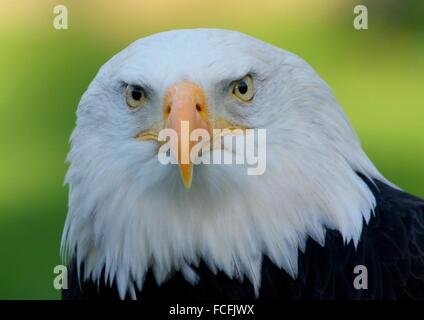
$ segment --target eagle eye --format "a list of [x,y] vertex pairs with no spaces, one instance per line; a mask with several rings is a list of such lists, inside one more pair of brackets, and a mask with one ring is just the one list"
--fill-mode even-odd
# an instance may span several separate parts
[[251,76],[248,75],[242,78],[242,79],[235,82],[232,87],[232,94],[240,100],[244,102],[248,102],[252,100],[254,96],[254,89],[253,80]]
[[133,85],[127,85],[127,86],[125,90],[125,94],[126,102],[130,110],[135,110],[143,106],[146,100],[146,96],[145,92],[141,86]]

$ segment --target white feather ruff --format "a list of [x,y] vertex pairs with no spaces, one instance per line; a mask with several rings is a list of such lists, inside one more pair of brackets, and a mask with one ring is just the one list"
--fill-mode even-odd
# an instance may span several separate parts
[[[339,230],[345,242],[358,242],[364,221],[368,221],[375,205],[374,195],[354,171],[387,183],[364,153],[356,136],[328,87],[304,61],[292,54],[236,32],[200,29],[168,32],[140,40],[111,59],[101,70],[81,100],[78,110],[77,126],[71,138],[72,146],[68,159],[71,164],[66,179],[69,186],[69,209],[62,240],[62,255],[76,255],[78,263],[84,262],[85,276],[98,280],[104,267],[109,282],[115,279],[122,299],[128,292],[134,299],[134,290],[142,288],[146,272],[151,267],[158,285],[180,270],[189,282],[194,283],[199,279],[191,267],[203,259],[213,272],[222,271],[231,278],[247,278],[253,285],[257,293],[260,287],[262,255],[266,255],[278,266],[296,278],[298,250],[304,250],[308,235],[323,246],[326,228]],[[220,116],[257,128],[267,128],[267,167],[264,176],[249,176],[243,165],[199,165],[195,167],[191,190],[184,189],[176,165],[160,165],[157,159],[157,146],[150,142],[139,142],[132,138],[138,130],[160,119],[160,97],[138,116],[125,111],[119,89],[113,85],[121,80],[147,82],[161,96],[168,85],[180,79],[189,79],[202,85],[207,95],[212,118]],[[233,106],[229,97],[214,88],[221,78],[240,77],[253,69],[263,79],[257,84],[256,104],[247,110]]]

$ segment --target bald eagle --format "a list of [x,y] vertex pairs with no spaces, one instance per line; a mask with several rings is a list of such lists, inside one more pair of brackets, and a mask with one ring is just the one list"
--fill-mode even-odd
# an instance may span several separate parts
[[[64,299],[106,298],[151,300],[158,299],[204,300],[223,299],[391,299],[424,298],[424,201],[401,190],[382,176],[364,152],[355,133],[329,87],[304,60],[291,53],[238,32],[214,29],[190,29],[160,33],[138,40],[112,58],[102,67],[82,97],[78,107],[76,126],[71,136],[70,165],[66,178],[69,189],[69,208],[64,228],[61,250],[68,267],[68,288],[61,291]],[[157,158],[164,143],[159,137],[162,130],[171,129],[181,138],[183,134],[180,124],[189,124],[189,133],[198,128],[207,132],[222,129],[244,135],[247,129],[266,129],[266,169],[262,174],[250,175],[246,173],[246,164],[234,163],[223,164],[183,162],[182,156],[193,148],[192,141],[185,150],[180,142],[174,143],[171,152],[177,164],[164,165]],[[219,150],[232,155],[233,150],[220,143],[201,151],[205,154]],[[366,273],[361,286],[355,284],[358,266]]]

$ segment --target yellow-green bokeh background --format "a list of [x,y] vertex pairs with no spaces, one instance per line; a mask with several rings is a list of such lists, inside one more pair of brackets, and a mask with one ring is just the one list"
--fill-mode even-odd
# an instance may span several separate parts
[[[353,28],[353,6],[362,2],[340,0],[262,1],[204,1],[192,0],[170,1],[44,1],[0,0],[0,293],[0,299],[30,299],[59,298],[59,292],[53,288],[53,267],[60,263],[59,250],[60,237],[67,209],[67,188],[62,184],[66,169],[65,159],[68,149],[68,139],[74,124],[76,107],[80,97],[100,66],[114,54],[136,39],[152,33],[176,28],[215,27],[239,30],[294,52],[306,59],[331,86],[361,139],[366,152],[385,176],[401,187],[420,196],[424,196],[424,59],[423,1],[367,1],[369,10],[369,30],[359,32]],[[53,26],[53,6],[64,3],[69,9],[69,30],[55,30]]]

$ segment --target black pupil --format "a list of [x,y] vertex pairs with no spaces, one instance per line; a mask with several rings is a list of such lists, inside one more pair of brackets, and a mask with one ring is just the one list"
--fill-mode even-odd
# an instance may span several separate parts
[[141,99],[142,95],[142,92],[140,91],[133,90],[131,94],[133,99],[137,101]]
[[247,86],[246,82],[242,81],[240,81],[238,85],[238,89],[241,94],[243,94],[247,93],[248,89],[248,84]]

